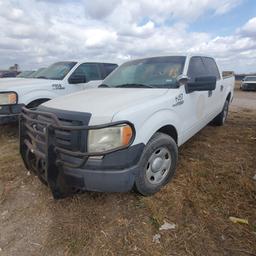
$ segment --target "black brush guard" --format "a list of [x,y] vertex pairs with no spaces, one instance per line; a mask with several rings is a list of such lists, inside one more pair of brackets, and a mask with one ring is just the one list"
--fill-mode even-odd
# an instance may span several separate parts
[[[84,167],[89,157],[96,156],[103,156],[128,147],[132,144],[135,136],[135,130],[133,124],[127,121],[122,121],[110,123],[102,125],[91,126],[87,125],[79,125],[72,123],[68,125],[62,122],[55,113],[34,110],[30,110],[24,107],[20,116],[20,124],[19,128],[20,136],[20,153],[27,169],[33,171],[45,185],[49,186],[53,194],[54,198],[62,198],[74,192],[74,188],[69,187],[64,179],[63,170],[66,167],[76,169]],[[115,149],[102,152],[87,152],[87,141],[88,130],[105,128],[123,124],[127,124],[133,129],[133,137],[128,145],[124,147],[120,147]],[[79,143],[73,143],[73,146],[68,146],[59,142],[59,138],[60,134],[69,137],[73,142],[75,141],[79,142],[84,141],[80,146]]]

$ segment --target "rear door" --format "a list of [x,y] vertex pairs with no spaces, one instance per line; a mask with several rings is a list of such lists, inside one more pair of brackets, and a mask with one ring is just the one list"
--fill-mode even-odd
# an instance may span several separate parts
[[217,114],[219,114],[223,106],[222,105],[223,100],[222,99],[224,96],[224,89],[219,71],[216,63],[214,59],[209,57],[202,57],[204,64],[207,70],[209,76],[215,76],[216,78],[216,89],[208,92],[208,97],[207,101],[208,107],[210,111],[209,114],[210,114],[210,118],[214,118]]

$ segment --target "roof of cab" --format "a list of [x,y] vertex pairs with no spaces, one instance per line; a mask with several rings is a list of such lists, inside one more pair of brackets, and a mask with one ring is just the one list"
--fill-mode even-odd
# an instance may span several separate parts
[[81,63],[99,63],[108,64],[112,64],[119,65],[115,62],[111,61],[105,61],[95,60],[86,59],[82,60],[73,60],[74,62]]
[[214,57],[206,54],[196,53],[173,53],[171,54],[157,55],[151,56],[147,56],[139,58],[132,58],[128,60],[127,60],[123,62],[137,60],[147,59],[151,58],[166,57],[179,56],[188,57],[188,58],[200,56],[201,57],[207,57],[212,58]]

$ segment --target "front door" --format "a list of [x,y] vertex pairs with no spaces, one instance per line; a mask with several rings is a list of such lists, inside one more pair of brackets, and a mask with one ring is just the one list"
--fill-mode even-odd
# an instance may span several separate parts
[[70,82],[70,79],[68,81],[70,89],[70,91],[74,91],[72,92],[79,91],[85,89],[98,87],[100,85],[102,80],[102,76],[100,70],[99,64],[95,63],[84,63],[80,65],[79,65],[75,71],[71,74],[70,78],[75,77],[75,76],[84,77],[84,83],[78,83],[72,84],[74,83]]
[[[208,99],[209,95],[208,91],[194,91],[190,93],[186,93],[185,86],[181,86],[181,91],[184,103],[181,105],[182,121],[182,141],[185,141],[191,137],[201,129],[207,123],[207,119],[209,115],[208,103]],[[194,56],[196,57],[191,57],[188,68],[187,74],[190,82],[194,82],[196,77],[200,77],[207,76],[208,74],[204,64],[202,58],[198,56]]]
[[221,78],[218,68],[214,59],[209,57],[202,57],[204,63],[207,70],[209,76],[215,76],[216,78],[216,89],[208,92],[207,106],[209,109],[209,119],[211,120],[221,112],[222,108],[224,89]]

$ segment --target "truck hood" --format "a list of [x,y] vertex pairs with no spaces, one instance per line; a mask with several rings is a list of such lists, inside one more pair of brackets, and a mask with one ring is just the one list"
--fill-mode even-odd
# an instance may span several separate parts
[[41,79],[37,79],[29,78],[31,79],[23,78],[15,78],[17,79],[6,80],[4,79],[0,80],[0,92],[3,91],[15,91],[21,89],[27,88],[38,85],[42,87],[45,83],[47,85],[52,84],[61,83],[61,81],[55,80]]
[[255,84],[256,82],[256,80],[252,81],[244,81],[241,83],[246,84]]
[[143,103],[147,101],[155,99],[166,93],[169,89],[158,89],[120,88],[101,88],[97,89],[93,89],[87,90],[80,92],[57,98],[47,102],[42,105],[44,107],[63,110],[78,112],[82,112],[91,113],[92,115],[90,122],[91,125],[101,124],[110,122],[115,114],[130,107]]
[[22,79],[23,79],[25,78],[12,77],[10,78],[1,78],[0,80],[0,84],[1,84],[8,81],[14,81]]

